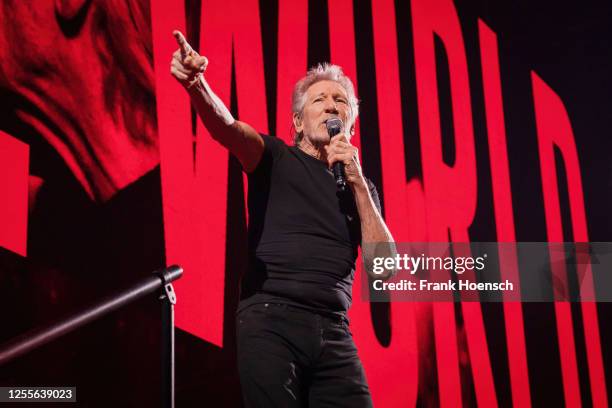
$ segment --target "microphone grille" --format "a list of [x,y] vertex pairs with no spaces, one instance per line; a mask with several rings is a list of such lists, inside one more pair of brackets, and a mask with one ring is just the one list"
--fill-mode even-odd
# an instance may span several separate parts
[[330,137],[332,137],[340,133],[342,129],[343,125],[343,123],[341,119],[336,117],[334,117],[327,120],[326,123],[327,130]]

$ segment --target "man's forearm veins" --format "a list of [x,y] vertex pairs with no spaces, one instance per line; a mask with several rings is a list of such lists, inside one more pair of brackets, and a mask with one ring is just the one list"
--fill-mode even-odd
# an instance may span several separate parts
[[231,113],[218,96],[214,93],[205,79],[202,75],[200,75],[197,82],[193,87],[189,88],[189,92],[193,105],[207,127],[211,124],[214,129],[215,124],[230,126],[235,122],[235,120]]

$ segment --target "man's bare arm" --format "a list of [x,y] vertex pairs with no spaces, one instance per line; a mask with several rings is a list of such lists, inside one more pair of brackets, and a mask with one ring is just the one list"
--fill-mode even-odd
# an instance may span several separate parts
[[263,139],[259,133],[248,124],[234,119],[230,112],[224,104],[212,90],[203,75],[208,65],[208,60],[193,50],[179,31],[172,32],[180,48],[173,55],[171,66],[171,73],[186,89],[199,116],[213,138],[229,150],[240,162],[245,172],[250,172],[255,169],[261,158],[264,146]]
[[[362,255],[367,265],[369,265],[375,257],[395,257],[396,253],[395,242],[380,213],[376,207],[372,198],[368,187],[366,183],[359,183],[354,185],[353,190],[355,200],[361,223]],[[367,267],[367,271],[372,277],[386,279],[396,272],[388,269],[382,275],[373,275],[371,271],[372,267]]]

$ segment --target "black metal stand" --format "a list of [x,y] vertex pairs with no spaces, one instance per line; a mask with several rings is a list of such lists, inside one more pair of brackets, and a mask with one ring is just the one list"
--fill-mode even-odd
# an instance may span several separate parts
[[162,273],[158,273],[163,282],[162,292],[160,296],[162,311],[162,321],[161,328],[162,332],[161,357],[162,400],[164,407],[174,408],[175,404],[175,369],[174,365],[175,357],[174,318],[174,306],[176,303],[176,296],[172,284],[166,280]]
[[34,329],[19,336],[0,346],[0,366],[43,345],[48,343],[138,299],[162,289],[162,293],[160,297],[162,301],[162,386],[163,406],[174,408],[174,306],[176,298],[171,282],[179,278],[183,272],[181,267],[174,265],[156,272],[142,279],[138,283],[119,291],[91,306],[48,325]]

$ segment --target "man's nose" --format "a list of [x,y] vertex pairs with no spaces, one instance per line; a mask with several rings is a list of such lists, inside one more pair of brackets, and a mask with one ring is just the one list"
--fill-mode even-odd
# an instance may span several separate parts
[[335,101],[332,99],[333,100],[328,100],[326,103],[325,109],[327,113],[338,113],[337,105]]

